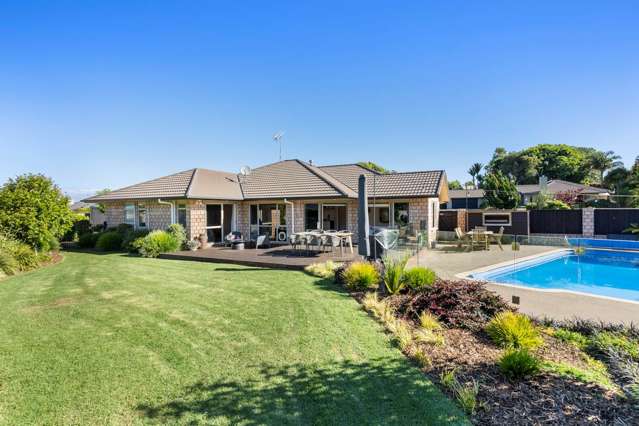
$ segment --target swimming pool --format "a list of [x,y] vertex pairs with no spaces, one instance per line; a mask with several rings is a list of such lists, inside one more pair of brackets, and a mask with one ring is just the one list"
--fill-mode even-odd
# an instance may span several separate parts
[[639,252],[631,252],[588,249],[583,253],[578,255],[572,250],[567,250],[508,266],[469,275],[470,278],[520,286],[551,290],[564,290],[591,294],[622,299],[639,302]]

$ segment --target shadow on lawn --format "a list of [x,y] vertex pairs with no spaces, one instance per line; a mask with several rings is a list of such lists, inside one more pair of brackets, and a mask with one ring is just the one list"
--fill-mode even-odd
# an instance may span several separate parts
[[250,425],[265,424],[368,424],[438,424],[463,423],[461,415],[445,397],[405,360],[380,359],[368,362],[358,363],[347,361],[325,366],[312,366],[301,364],[286,366],[261,366],[252,379],[214,382],[198,382],[186,388],[180,398],[161,405],[143,405],[136,407],[143,416],[164,423],[187,422],[207,422],[225,419],[234,424],[239,422]]

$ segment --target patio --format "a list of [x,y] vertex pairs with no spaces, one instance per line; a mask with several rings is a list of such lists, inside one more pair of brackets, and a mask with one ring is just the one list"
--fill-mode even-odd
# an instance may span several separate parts
[[184,251],[162,254],[160,258],[219,263],[227,263],[269,268],[288,269],[302,269],[309,264],[331,260],[335,262],[346,262],[360,258],[356,250],[351,255],[350,250],[345,250],[342,255],[339,250],[323,252],[316,250],[294,250],[288,245],[269,248],[234,250],[228,247],[213,247],[195,251]]

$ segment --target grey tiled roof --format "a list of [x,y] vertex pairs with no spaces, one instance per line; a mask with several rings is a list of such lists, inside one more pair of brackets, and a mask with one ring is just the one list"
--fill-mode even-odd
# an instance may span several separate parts
[[90,197],[84,200],[86,202],[94,202],[133,199],[164,198],[170,198],[185,197],[188,188],[196,169],[191,169],[170,175],[147,181],[119,189],[110,192],[106,194]]
[[241,176],[231,173],[198,168],[185,171],[122,188],[103,195],[88,198],[83,201],[94,202],[136,199],[167,198],[215,199],[226,200],[261,199],[346,197],[357,198],[357,182],[360,174],[367,175],[367,185],[369,196],[385,197],[390,198],[439,196],[440,181],[444,175],[444,171],[433,171],[381,174],[357,165],[345,165],[318,167],[299,160],[285,160],[279,162],[256,168],[248,176]]
[[[597,194],[604,195],[609,193],[609,189],[595,187],[571,182],[560,180],[550,180],[547,184],[547,194],[556,194],[564,192],[575,191],[585,194]],[[542,187],[538,184],[524,184],[522,185],[516,185],[518,192],[528,195],[540,193]],[[466,198],[466,190],[449,190],[449,198]],[[484,190],[480,189],[473,189],[468,192],[468,198],[482,198],[484,195]]]
[[346,164],[342,165],[319,166],[319,168],[342,182],[355,191],[358,191],[358,180],[360,175],[364,174],[369,178],[375,175],[379,175],[381,174],[356,164]]
[[440,190],[440,184],[445,174],[444,171],[425,171],[411,172],[393,173],[377,175],[372,179],[368,177],[367,181],[368,196],[395,198],[408,197],[438,197]]
[[276,198],[338,197],[356,197],[355,193],[343,183],[316,167],[298,160],[286,160],[257,168],[252,171],[250,175],[241,177],[241,185],[245,199]]
[[358,189],[358,180],[360,175],[363,174],[367,176],[367,190],[369,196],[396,198],[401,197],[419,197],[438,196],[440,181],[444,173],[443,171],[426,171],[394,173],[382,174],[356,164],[345,164],[347,165],[326,166],[322,166],[321,169],[326,171],[346,184],[356,192]]

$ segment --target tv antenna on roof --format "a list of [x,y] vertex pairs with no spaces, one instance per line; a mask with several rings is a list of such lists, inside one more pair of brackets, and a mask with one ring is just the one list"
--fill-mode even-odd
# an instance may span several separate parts
[[272,138],[276,143],[279,143],[279,161],[283,160],[282,159],[282,140],[285,132],[283,131],[279,131],[275,133]]

